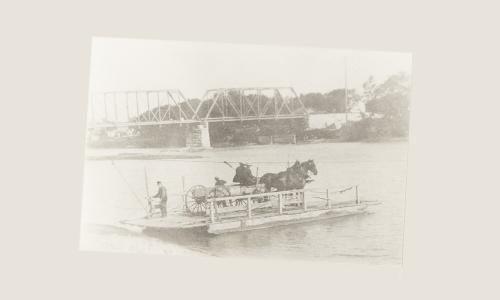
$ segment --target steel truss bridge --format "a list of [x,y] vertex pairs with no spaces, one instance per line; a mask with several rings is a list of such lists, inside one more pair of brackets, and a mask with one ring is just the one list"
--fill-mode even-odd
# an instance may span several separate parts
[[308,113],[294,89],[290,87],[255,87],[253,88],[224,88],[208,90],[201,100],[187,100],[180,90],[174,89],[143,91],[131,91],[96,93],[90,96],[88,129],[103,128],[176,124],[211,122],[219,122],[305,118]]

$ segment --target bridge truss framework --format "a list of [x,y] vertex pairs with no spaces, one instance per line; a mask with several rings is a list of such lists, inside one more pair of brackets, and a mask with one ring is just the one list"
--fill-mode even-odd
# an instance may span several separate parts
[[306,118],[307,112],[301,100],[293,88],[289,87],[253,87],[251,88],[230,88],[212,89],[207,91],[201,101],[186,100],[181,91],[174,89],[147,91],[132,91],[97,93],[93,94],[90,99],[88,128],[104,128],[176,124],[210,122],[222,122],[260,120]]

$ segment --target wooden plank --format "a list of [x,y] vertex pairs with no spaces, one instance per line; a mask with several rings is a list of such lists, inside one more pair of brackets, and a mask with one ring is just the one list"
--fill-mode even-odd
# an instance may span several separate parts
[[307,211],[307,201],[305,196],[303,192],[299,192],[298,194],[300,197],[303,203],[303,207],[304,211]]
[[278,195],[278,200],[279,214],[281,215],[283,212],[283,201],[281,195]]
[[324,209],[316,210],[312,210],[305,212],[303,211],[280,215],[279,214],[269,215],[265,217],[256,217],[252,219],[242,220],[231,220],[233,221],[215,223],[208,226],[208,232],[214,234],[219,234],[229,232],[245,231],[280,226],[291,224],[308,222],[318,220],[339,217],[356,214],[363,213],[367,207],[367,205],[355,205],[355,206],[342,209],[332,210]]
[[128,94],[129,93],[125,92],[125,100],[126,106],[127,118],[127,122],[130,122],[130,111],[129,107]]
[[215,217],[214,204],[213,202],[210,202],[210,206],[209,210],[210,214],[210,219],[213,224],[215,221]]
[[295,190],[281,191],[276,192],[260,193],[256,194],[242,195],[223,197],[220,197],[207,199],[207,201],[233,201],[237,199],[258,198],[268,196],[275,196],[283,194],[292,194],[298,192],[302,192],[305,190],[301,189],[300,189]]
[[247,210],[248,218],[250,219],[252,216],[252,202],[254,201],[248,200],[247,201]]
[[[239,211],[244,211],[248,209],[246,205],[240,205],[236,206],[218,207],[216,210],[218,214],[222,214],[234,212]],[[252,210],[263,208],[272,207],[272,204],[269,200],[268,202],[258,203],[253,203],[252,206]]]
[[355,188],[356,202],[357,203],[359,204],[358,190],[358,186],[356,184]]
[[289,200],[283,201],[284,203],[284,205],[288,205],[303,204],[303,201],[299,199],[292,199],[294,200]]
[[136,123],[139,123],[141,118],[141,116],[139,104],[139,95],[137,91],[135,94],[136,105],[137,115],[136,119]]
[[306,213],[301,209],[296,209],[284,211],[281,215],[274,211],[269,211],[253,215],[251,219],[247,218],[247,214],[244,210],[240,211],[232,212],[232,218],[223,219],[220,221],[210,222],[209,217],[198,216],[170,215],[166,217],[148,218],[143,218],[121,221],[122,224],[137,226],[144,228],[171,229],[207,228],[209,232],[216,234],[237,231],[243,231],[284,225],[344,216],[352,214],[363,213],[368,206],[380,204],[378,201],[365,201],[361,204],[349,203],[340,203],[331,209],[324,208],[315,208],[311,207]]

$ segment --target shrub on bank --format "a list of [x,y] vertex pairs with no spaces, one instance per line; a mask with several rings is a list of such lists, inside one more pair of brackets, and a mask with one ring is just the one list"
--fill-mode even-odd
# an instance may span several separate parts
[[365,118],[357,122],[350,123],[339,130],[339,135],[342,141],[361,141],[365,140],[370,141],[375,141],[388,138],[404,137],[408,137],[408,126],[406,120],[384,117],[382,118]]

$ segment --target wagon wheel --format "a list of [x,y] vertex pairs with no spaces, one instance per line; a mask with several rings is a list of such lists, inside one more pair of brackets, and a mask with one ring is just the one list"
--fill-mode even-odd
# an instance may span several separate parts
[[[210,189],[208,193],[208,197],[211,198],[226,197],[231,196],[231,194],[228,188],[224,186],[217,186],[215,187]],[[214,204],[218,207],[225,207],[232,204],[233,203],[228,203],[225,201],[215,201]]]
[[201,185],[197,185],[192,187],[187,191],[185,199],[185,204],[187,212],[196,215],[201,214],[205,214],[208,206],[207,200],[208,196],[207,188]]

